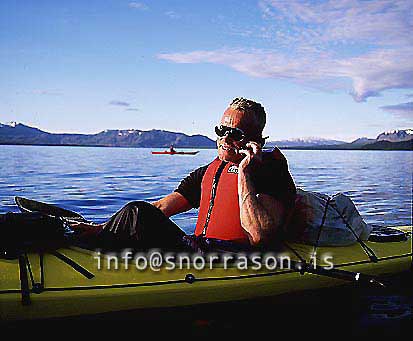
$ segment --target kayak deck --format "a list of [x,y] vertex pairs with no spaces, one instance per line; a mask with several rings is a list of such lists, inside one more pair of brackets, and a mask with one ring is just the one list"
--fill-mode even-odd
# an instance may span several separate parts
[[[137,270],[131,261],[127,270],[124,263],[119,263],[119,270],[107,270],[107,259],[101,256],[101,270],[98,269],[97,253],[74,247],[58,250],[58,251],[92,273],[94,277],[89,279],[51,254],[44,254],[44,289],[41,293],[35,294],[29,277],[31,305],[22,305],[20,284],[19,265],[18,260],[0,260],[0,319],[15,320],[85,315],[149,308],[161,308],[240,300],[260,297],[273,296],[340,285],[346,283],[341,280],[307,273],[303,275],[292,270],[282,269],[241,270],[234,266],[225,269],[221,266],[215,266],[211,269],[198,270],[193,267],[171,270],[161,267],[159,271]],[[411,227],[398,228],[410,234],[407,241],[382,243],[374,242],[366,243],[375,253],[379,259],[378,263],[373,263],[358,244],[342,247],[319,247],[317,253],[318,265],[324,265],[322,259],[324,255],[332,255],[335,268],[380,276],[400,273],[411,269],[412,260]],[[28,257],[35,282],[40,282],[40,259],[38,254],[29,254]],[[309,261],[313,251],[313,246],[291,243],[290,245],[304,260]],[[293,260],[300,260],[294,252],[285,252]],[[192,276],[193,281],[188,281],[188,275]]]

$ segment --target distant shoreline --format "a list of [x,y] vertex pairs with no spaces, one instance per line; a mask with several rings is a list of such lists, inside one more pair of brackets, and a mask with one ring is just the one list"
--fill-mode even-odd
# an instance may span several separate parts
[[[136,129],[128,130],[106,130],[96,134],[60,134],[50,133],[19,123],[15,122],[11,125],[0,125],[0,145],[68,146],[132,148],[168,148],[172,145],[177,149],[216,149],[216,141],[204,135],[187,135],[183,133],[156,129],[145,131]],[[413,151],[413,129],[381,133],[376,139],[360,138],[352,142],[321,139],[304,139],[280,141],[275,140],[266,142],[267,149],[276,146],[281,149],[290,150],[408,150]]]
[[[368,148],[366,145],[361,147],[350,148],[327,145],[328,146],[297,146],[277,147],[282,150],[337,150],[352,151],[356,150],[363,151],[413,151],[413,149],[390,149]],[[167,149],[170,148],[166,146],[162,147],[125,146],[103,145],[90,145],[68,144],[40,144],[18,143],[4,143],[0,142],[0,145],[21,146],[41,146],[74,147],[88,147],[115,148],[125,148],[132,149],[130,148],[143,149]],[[217,148],[205,147],[190,147],[186,146],[184,147],[174,147],[178,150],[198,149],[205,150],[213,150]],[[276,146],[271,146],[263,149],[270,149]]]
[[[121,148],[152,149],[169,149],[169,146],[161,147],[153,147],[131,146],[126,146],[104,145],[91,145],[69,144],[40,144],[18,143],[4,143],[0,142],[0,145],[26,146],[56,146],[61,147],[59,146],[66,147],[68,146],[73,147],[92,147],[113,148]],[[183,147],[175,147],[175,149],[208,149],[215,149],[217,148],[203,147],[190,147],[187,146]]]

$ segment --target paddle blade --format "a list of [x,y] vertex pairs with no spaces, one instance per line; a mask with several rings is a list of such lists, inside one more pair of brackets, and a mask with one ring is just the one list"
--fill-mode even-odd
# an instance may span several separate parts
[[66,218],[70,220],[81,221],[87,221],[81,215],[75,212],[65,209],[49,204],[21,197],[16,196],[15,201],[17,205],[22,212],[40,212],[46,215],[57,217],[61,217]]

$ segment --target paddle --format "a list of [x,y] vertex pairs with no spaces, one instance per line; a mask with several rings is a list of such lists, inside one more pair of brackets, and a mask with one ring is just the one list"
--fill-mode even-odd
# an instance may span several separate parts
[[33,200],[17,196],[16,195],[15,200],[17,205],[22,212],[38,212],[55,217],[60,217],[68,221],[79,222],[88,222],[84,217],[77,213],[66,209],[64,209],[54,205],[48,204]]
[[371,285],[379,287],[385,287],[385,285],[377,279],[377,277],[357,272],[353,272],[339,269],[335,268],[330,268],[319,266],[315,266],[311,264],[302,262],[291,261],[291,267],[302,274],[309,273],[343,280],[355,282],[363,284]]
[[[302,273],[300,274],[308,273],[349,281],[382,287],[386,286],[378,280],[377,277],[365,274],[340,269],[313,265],[302,261],[295,261],[291,260],[291,270],[293,270]],[[31,212],[36,211],[56,217],[60,217],[68,221],[83,222],[87,222],[87,220],[78,213],[52,205],[16,196],[15,201],[22,212]]]

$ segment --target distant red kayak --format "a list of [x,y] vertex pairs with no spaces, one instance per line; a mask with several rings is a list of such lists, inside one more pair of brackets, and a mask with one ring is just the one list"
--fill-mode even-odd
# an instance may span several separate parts
[[179,152],[161,151],[153,151],[150,153],[160,155],[162,154],[169,155],[195,155],[200,151],[188,152]]

